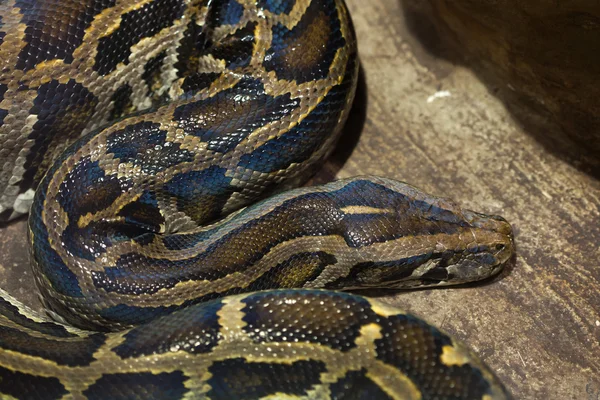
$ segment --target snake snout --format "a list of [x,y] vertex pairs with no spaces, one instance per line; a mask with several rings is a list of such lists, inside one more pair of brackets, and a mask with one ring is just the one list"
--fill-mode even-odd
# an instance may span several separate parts
[[511,258],[514,253],[514,239],[512,227],[508,221],[502,217],[497,215],[487,215],[467,210],[463,212],[466,221],[474,228],[478,228],[482,243],[485,243],[495,258],[499,270]]
[[493,245],[493,249],[495,250],[495,257],[497,258],[500,269],[513,255],[515,250],[514,245],[514,239],[512,227],[508,221],[501,217],[493,215],[495,216],[490,216],[490,221],[492,226],[492,230],[497,236]]
[[508,236],[513,237],[512,228],[510,224],[507,220],[500,216],[496,215],[488,215],[468,210],[464,210],[463,215],[465,219],[470,225],[474,227],[499,233]]

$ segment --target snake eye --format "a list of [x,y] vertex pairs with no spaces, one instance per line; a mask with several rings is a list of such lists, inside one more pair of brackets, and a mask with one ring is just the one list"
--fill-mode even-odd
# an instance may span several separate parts
[[504,250],[506,246],[504,244],[498,243],[500,244],[496,244],[495,249],[499,251],[502,250]]

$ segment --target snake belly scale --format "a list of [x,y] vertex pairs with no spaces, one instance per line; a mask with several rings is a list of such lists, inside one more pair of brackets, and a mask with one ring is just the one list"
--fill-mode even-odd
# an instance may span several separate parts
[[291,189],[305,182],[329,155],[340,135],[355,93],[358,67],[356,41],[348,10],[341,0],[0,0],[0,218],[5,221],[28,212],[29,242],[35,279],[50,317],[36,313],[0,289],[0,397],[10,399],[135,399],[508,399],[505,388],[480,360],[455,340],[421,320],[377,300],[345,292],[365,288],[415,288],[471,282],[496,275],[514,252],[511,227],[503,218],[466,211],[449,200],[431,196],[401,182],[367,175],[314,187]]

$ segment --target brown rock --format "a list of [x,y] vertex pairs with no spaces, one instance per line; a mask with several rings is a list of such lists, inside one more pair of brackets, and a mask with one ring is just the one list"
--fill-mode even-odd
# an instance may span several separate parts
[[600,157],[600,25],[600,2],[589,0],[558,2],[551,0],[536,0],[532,1],[502,0],[493,1],[465,0],[446,1],[438,0],[402,0],[407,12],[407,23],[422,33],[432,27],[437,31],[437,36],[443,39],[454,51],[445,55],[455,59],[459,58],[476,68],[493,90],[502,89],[499,94],[506,100],[514,115],[542,142],[555,150],[564,151],[565,140],[557,135],[553,137],[544,123],[550,121],[580,146],[592,156]]

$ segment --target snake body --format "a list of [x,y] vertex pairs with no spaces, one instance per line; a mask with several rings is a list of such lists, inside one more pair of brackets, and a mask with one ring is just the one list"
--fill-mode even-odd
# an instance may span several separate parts
[[30,210],[28,225],[32,264],[36,282],[52,320],[25,307],[2,290],[0,294],[0,393],[5,398],[405,399],[504,399],[508,394],[485,365],[453,339],[419,319],[376,300],[339,291],[368,288],[405,288],[448,285],[479,280],[497,274],[513,253],[512,230],[504,219],[464,210],[449,200],[430,196],[406,184],[369,175],[309,188],[289,189],[304,182],[328,156],[337,141],[354,95],[358,66],[356,42],[349,14],[342,0],[4,0],[0,2],[0,95],[1,217],[7,220]]

